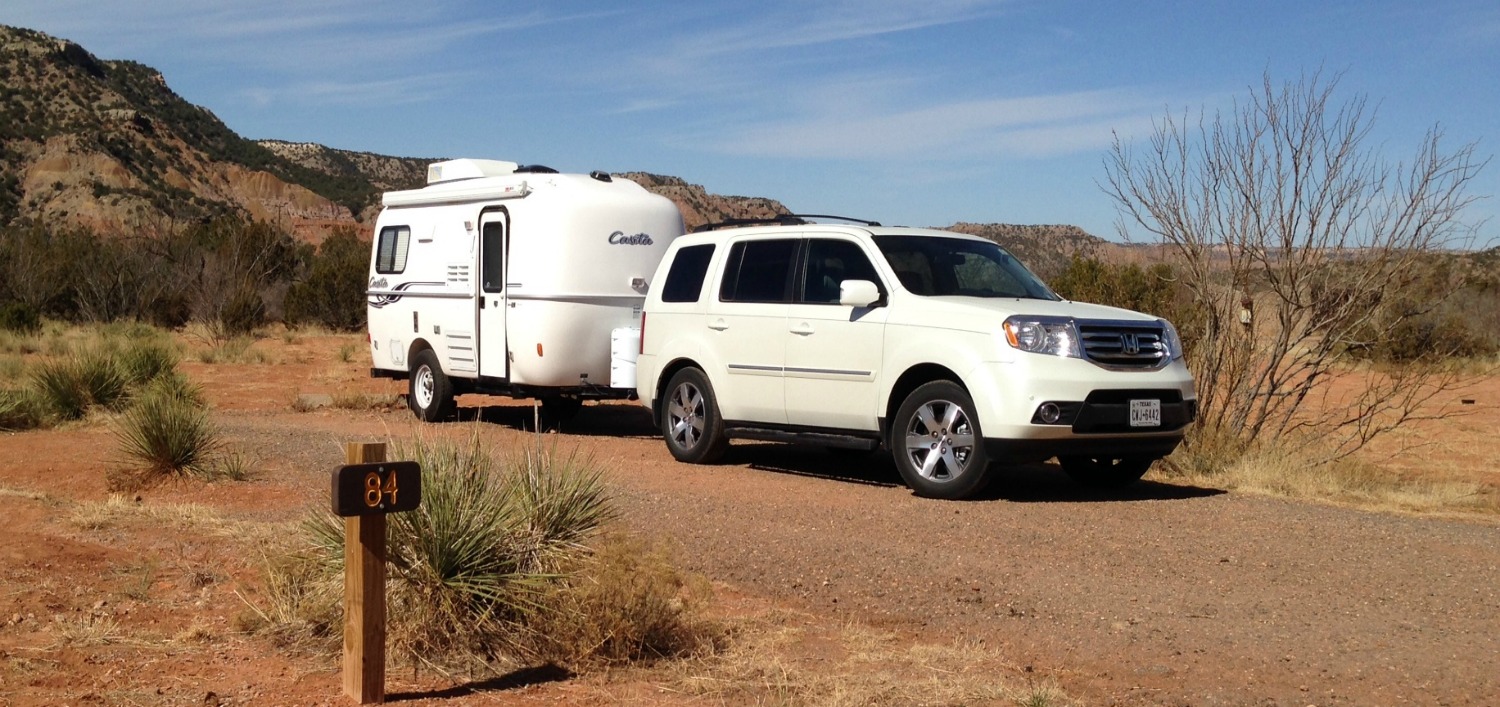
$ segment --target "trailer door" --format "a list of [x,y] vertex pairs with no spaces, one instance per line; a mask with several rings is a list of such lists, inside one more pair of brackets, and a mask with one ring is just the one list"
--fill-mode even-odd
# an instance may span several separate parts
[[507,310],[506,279],[508,247],[508,213],[502,208],[487,210],[481,213],[479,247],[480,290],[477,297],[477,339],[480,377],[508,379],[508,349],[505,320]]

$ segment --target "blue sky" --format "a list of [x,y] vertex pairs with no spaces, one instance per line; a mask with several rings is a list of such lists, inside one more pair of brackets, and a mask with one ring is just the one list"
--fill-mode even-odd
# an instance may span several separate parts
[[[1229,110],[1266,71],[1279,82],[1309,71],[1342,72],[1341,97],[1366,96],[1379,107],[1370,145],[1389,161],[1409,158],[1426,129],[1441,124],[1449,147],[1478,140],[1480,156],[1500,152],[1500,6],[1495,0],[1228,2],[1084,2],[1073,0],[765,0],[755,3],[562,0],[550,2],[426,0],[5,0],[0,22],[71,39],[104,59],[131,59],[158,68],[180,96],[210,109],[240,134],[403,156],[482,157],[548,165],[566,171],[647,171],[675,175],[719,193],[772,197],[801,212],[837,213],[908,225],[946,225],[954,222],[1067,223],[1115,240],[1115,207],[1098,186],[1112,133],[1138,138],[1165,112]],[[1470,189],[1484,199],[1466,217],[1482,226],[1478,245],[1500,245],[1500,164],[1491,164]]]

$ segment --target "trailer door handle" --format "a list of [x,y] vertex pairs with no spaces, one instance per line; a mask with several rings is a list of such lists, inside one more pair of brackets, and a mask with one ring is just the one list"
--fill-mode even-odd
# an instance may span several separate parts
[[790,332],[795,334],[802,335],[810,335],[814,333],[814,328],[809,322],[802,322],[790,328]]
[[708,328],[718,331],[722,331],[728,329],[728,323],[722,318],[718,318],[708,324]]

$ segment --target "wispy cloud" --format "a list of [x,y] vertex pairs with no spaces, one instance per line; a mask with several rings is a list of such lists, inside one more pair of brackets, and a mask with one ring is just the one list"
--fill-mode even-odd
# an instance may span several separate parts
[[981,155],[1037,157],[1095,150],[1109,143],[1112,129],[1128,132],[1150,123],[1152,111],[1160,109],[1161,101],[1128,91],[1116,90],[952,102],[902,110],[829,111],[803,117],[732,128],[716,136],[700,136],[707,148],[728,154],[798,158],[874,159],[909,158],[947,159]]
[[262,107],[289,104],[308,104],[322,106],[393,106],[428,102],[456,92],[469,77],[462,74],[424,74],[399,78],[365,81],[308,81],[273,87],[263,86],[246,88],[239,93],[250,103]]

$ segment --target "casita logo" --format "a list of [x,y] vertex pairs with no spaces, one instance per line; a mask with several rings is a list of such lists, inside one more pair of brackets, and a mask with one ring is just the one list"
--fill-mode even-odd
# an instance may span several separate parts
[[652,245],[655,241],[647,234],[643,233],[639,233],[632,235],[627,235],[620,231],[616,231],[608,237],[608,242],[613,245]]
[[384,288],[388,286],[386,278],[381,277],[379,278],[371,278],[369,285],[370,288]]

